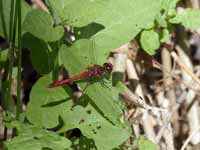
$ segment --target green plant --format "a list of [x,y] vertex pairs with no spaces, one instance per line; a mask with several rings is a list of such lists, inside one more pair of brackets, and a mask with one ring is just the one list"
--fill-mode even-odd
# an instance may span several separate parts
[[[52,89],[48,89],[47,85],[57,78],[59,67],[63,65],[68,71],[71,76],[78,74],[93,64],[94,59],[91,53],[95,54],[95,59],[97,64],[103,64],[106,60],[111,50],[118,47],[139,35],[140,39],[140,43],[145,52],[151,55],[155,54],[160,45],[168,41],[171,35],[173,24],[181,24],[187,28],[194,29],[200,26],[199,18],[200,14],[199,10],[189,9],[181,14],[176,14],[176,5],[178,0],[102,0],[78,0],[47,0],[45,1],[49,9],[49,13],[44,11],[32,8],[23,1],[18,10],[22,11],[21,18],[18,18],[18,22],[22,22],[22,27],[17,28],[18,34],[17,39],[15,43],[15,35],[6,36],[13,30],[16,30],[16,25],[12,25],[9,31],[7,27],[11,24],[9,13],[12,5],[11,0],[1,0],[2,13],[3,19],[0,20],[0,35],[11,42],[9,74],[11,83],[13,63],[14,47],[21,49],[21,47],[30,49],[32,65],[37,72],[43,76],[34,85],[31,90],[30,99],[25,116],[20,122],[6,121],[7,126],[11,125],[17,129],[18,135],[10,142],[5,142],[5,148],[10,150],[15,149],[40,149],[44,148],[59,149],[70,149],[71,145],[79,147],[83,142],[87,149],[112,149],[116,148],[128,139],[131,133],[128,123],[123,117],[123,106],[119,102],[119,89],[109,84],[108,87],[104,87],[98,82],[89,85],[85,92],[85,95],[78,100],[77,106],[73,107],[71,89],[67,86]],[[80,129],[83,136],[79,139],[77,145],[77,139],[73,140],[65,138],[61,135],[75,128]],[[71,41],[70,37],[65,30],[69,26],[74,31],[75,41]],[[139,143],[140,150],[144,150],[149,146]],[[10,86],[8,92],[7,108],[9,112]],[[20,103],[18,101],[17,112],[17,119],[19,119]],[[57,128],[56,132],[48,131],[47,129]],[[5,64],[4,58],[0,63],[2,68]],[[81,87],[85,87],[85,83],[78,83]],[[18,69],[22,65],[19,58]],[[18,72],[19,76],[18,81],[20,81],[20,68]],[[18,92],[18,99],[20,99],[20,89]],[[22,35],[22,47],[20,42]],[[154,150],[157,146],[151,146]],[[6,54],[0,52],[1,56]],[[151,142],[146,145],[152,145]],[[19,6],[20,2],[15,5]]]

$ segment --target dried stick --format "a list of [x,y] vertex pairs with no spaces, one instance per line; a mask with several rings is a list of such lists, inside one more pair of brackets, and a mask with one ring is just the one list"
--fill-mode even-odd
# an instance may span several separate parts
[[158,133],[156,139],[158,143],[160,141],[162,137],[165,139],[165,143],[164,143],[167,150],[173,150],[175,149],[174,145],[173,134],[174,136],[173,131],[173,130],[171,122],[170,122],[173,115],[173,112],[176,112],[177,109],[173,108],[171,111],[169,108],[169,103],[168,99],[165,98],[164,93],[161,92],[157,94],[156,97],[159,103],[160,102],[164,108],[167,108],[167,111],[162,113],[161,116],[162,114],[162,118],[160,125],[161,123],[161,127]]
[[[172,56],[179,65],[181,67],[182,71],[183,80],[189,84],[192,84],[194,88],[195,87],[199,87],[200,83],[199,79],[198,78],[193,72],[193,66],[190,60],[186,54],[184,52],[179,46],[176,46],[176,49],[179,55],[179,58],[174,51],[171,54]],[[188,116],[190,131],[190,133],[196,132],[200,127],[199,112],[198,103],[196,102],[198,101],[194,102],[190,109],[187,116]],[[186,96],[186,102],[188,105],[192,103],[193,102],[196,95],[195,91],[189,89]],[[191,140],[192,143],[195,144],[199,143],[200,141],[200,133],[198,133],[195,138],[194,136]]]
[[[165,118],[164,120],[167,120],[168,124],[167,129],[165,132],[168,132],[168,134],[164,134],[167,146],[168,147],[173,150],[174,149],[173,138],[173,129],[174,129],[176,136],[178,133],[179,125],[177,121],[178,119],[178,112],[175,110],[173,113],[173,115],[169,120],[168,119]],[[169,73],[170,72],[172,72],[172,64],[171,60],[170,53],[167,48],[163,48],[162,51],[162,56],[161,54],[162,59],[162,63],[165,70],[163,70],[163,75],[165,87],[169,87],[168,86],[173,84],[172,74],[171,76]],[[176,97],[175,93],[174,88],[172,88],[167,91],[166,92],[167,97],[169,100],[169,104],[170,102],[169,108],[168,108],[171,113],[173,109],[177,104],[176,101]],[[172,129],[171,125],[170,120],[172,120],[174,128]],[[163,117],[166,117],[166,115],[163,115]],[[169,136],[170,135],[172,136]]]
[[[139,83],[138,86],[137,85],[134,95],[128,88],[123,94],[123,95],[133,102],[135,105],[141,107],[139,108],[144,108],[142,109],[143,113],[143,117],[142,119],[143,123],[142,124],[144,128],[146,134],[148,138],[154,142],[156,142],[155,139],[154,125],[151,119],[150,120],[151,116],[147,113],[149,109],[150,110],[157,115],[159,115],[158,111],[152,107],[146,104],[144,100],[144,96],[141,85]],[[139,79],[133,64],[131,60],[129,58],[126,63],[127,63],[127,70],[128,78],[130,79],[134,79],[139,80]]]

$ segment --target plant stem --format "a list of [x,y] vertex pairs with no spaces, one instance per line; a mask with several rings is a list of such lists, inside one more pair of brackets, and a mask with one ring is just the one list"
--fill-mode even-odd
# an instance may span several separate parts
[[21,0],[17,0],[18,20],[18,69],[17,84],[17,105],[16,114],[16,118],[19,119],[19,117],[21,110],[21,104],[22,106],[21,101],[21,70],[22,52],[21,37]]
[[8,70],[9,74],[8,83],[7,100],[7,106],[8,110],[10,110],[10,106],[11,94],[12,78],[13,67],[14,59],[14,55],[15,43],[16,31],[17,19],[17,15],[16,11],[17,9],[17,5],[15,5],[15,11],[13,11],[14,13],[14,20],[11,30],[12,33],[10,34],[11,36],[10,46],[9,51],[10,49],[9,54],[10,52],[9,59],[9,66]]
[[[8,111],[12,110],[11,109],[10,103],[11,97],[11,93],[12,77],[13,66],[14,58],[14,53],[15,33],[16,15],[14,19],[13,16],[14,18],[15,6],[14,8],[15,1],[13,1],[15,0],[11,1],[11,6],[10,17],[9,34],[9,54],[8,58],[9,56],[8,73],[9,74],[8,81],[8,85],[6,89],[6,94],[5,105],[5,109]],[[7,129],[5,126],[4,133],[4,140],[8,139],[7,138]]]

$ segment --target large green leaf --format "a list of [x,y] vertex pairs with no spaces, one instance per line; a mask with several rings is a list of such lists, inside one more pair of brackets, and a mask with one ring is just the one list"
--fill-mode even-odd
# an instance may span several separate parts
[[40,128],[26,124],[17,127],[18,131],[18,136],[17,136],[10,141],[5,142],[5,145],[3,145],[9,149],[7,150],[28,150],[26,149],[33,150],[41,150],[44,148],[49,148],[55,150],[63,150],[70,147],[71,143],[71,142],[64,137],[59,136],[57,133]]
[[[110,92],[110,88],[105,91],[105,89],[98,88],[98,90],[102,90],[102,92],[95,90],[92,93],[92,89],[87,89],[90,91],[89,94],[82,99],[80,99],[80,103],[85,100],[89,102],[85,107],[78,105],[72,108],[72,101],[67,99],[69,97],[65,91],[60,87],[49,89],[45,86],[51,82],[49,75],[40,79],[34,86],[31,92],[30,99],[27,110],[27,114],[28,120],[32,123],[36,125],[41,126],[48,128],[53,128],[59,124],[59,116],[65,125],[60,129],[60,133],[71,129],[78,128],[82,131],[83,135],[89,138],[94,140],[96,146],[100,149],[111,149],[116,147],[121,144],[129,137],[130,133],[127,124],[119,121],[121,112],[117,104],[117,96],[115,92]],[[96,98],[96,100],[101,100],[102,106],[106,106],[105,110],[102,108],[97,108],[101,105],[95,105],[93,99]],[[103,98],[99,99],[98,96],[101,96]],[[111,97],[108,95],[116,95]],[[105,95],[102,96],[103,91]],[[112,124],[111,121],[115,123],[116,124]],[[113,135],[111,136],[105,136],[106,135]],[[101,92],[101,95],[97,94]],[[106,95],[109,97],[105,97]],[[91,101],[90,96],[92,99]]]
[[100,84],[99,82],[94,82],[96,83],[91,84],[87,87],[86,92],[87,94],[94,103],[102,113],[104,117],[108,118],[110,120],[115,124],[117,124],[118,123],[120,118],[122,114],[122,111],[120,107],[119,99],[118,94],[119,94],[117,90],[113,87],[112,86],[107,84],[105,85]]
[[[105,7],[109,1],[101,0],[92,0],[94,1],[88,0],[79,0],[78,2],[75,0],[59,0],[56,4],[54,0],[47,0],[50,1],[51,6],[58,14],[62,21],[63,22],[65,22],[70,25],[80,27],[88,24],[92,22],[95,18],[99,17],[105,8]],[[77,12],[78,10],[78,14]]]
[[59,131],[66,131],[75,127],[80,129],[84,136],[85,136],[90,139],[93,139],[98,149],[112,149],[120,145],[128,138],[130,134],[130,130],[128,129],[126,124],[123,124],[119,122],[115,125],[112,124],[98,113],[98,112],[92,105],[88,104],[85,108],[81,106],[77,106],[72,109],[74,110],[68,110],[64,111],[62,117],[64,121],[64,127]]
[[64,30],[62,26],[53,27],[54,23],[52,17],[47,13],[43,11],[39,10],[32,10],[32,11],[28,13],[24,21],[23,25],[23,29],[27,32],[31,33],[32,34],[38,38],[39,38],[45,41],[56,41],[60,39],[64,34]]
[[[153,26],[154,20],[156,16],[160,11],[161,7],[161,0],[123,0],[125,1],[117,0],[92,0],[94,1],[86,0],[81,0],[77,2],[76,0],[67,0],[59,1],[59,5],[55,5],[57,4],[51,0],[52,9],[53,7],[56,11],[61,3],[65,6],[60,7],[58,13],[62,21],[66,21],[67,24],[77,27],[89,28],[92,22],[99,24],[102,26],[101,30],[92,37],[92,41],[94,42],[95,55],[99,56],[103,54],[105,59],[99,58],[101,59],[96,61],[101,64],[105,62],[110,50],[118,47],[128,42],[133,38],[144,28],[149,28]],[[80,31],[79,37],[84,38],[82,37],[88,38],[89,34],[91,38],[91,30],[89,30],[90,33],[82,32]]]
[[103,58],[103,56],[93,56],[95,55],[94,48],[94,44],[92,40],[84,39],[76,41],[72,46],[70,46],[62,45],[60,49],[60,54],[62,62],[64,65],[68,70],[71,76],[78,74],[86,70],[88,66],[89,67],[91,66],[95,63],[99,63],[97,62],[96,61],[96,57],[100,57]]
[[[100,32],[97,33],[94,37],[96,51],[100,52],[101,51],[105,51],[105,53],[112,49],[116,48],[127,42],[133,38],[140,32],[142,28],[149,28],[153,22],[157,13],[160,11],[160,1],[148,0],[136,0],[134,1],[127,0],[123,1],[116,1],[111,4],[110,5],[112,12],[110,18],[104,17],[100,18],[97,22],[103,24],[106,28]],[[109,13],[107,9],[104,16]]]
[[144,28],[151,28],[153,24],[154,20],[156,16],[160,10],[160,0],[134,0],[136,1],[128,0],[123,1],[119,0],[114,0],[116,1],[109,0],[111,1],[107,1],[107,4],[104,9],[100,16],[99,16],[93,21],[100,24],[104,26],[104,29],[95,34],[92,38],[92,39],[94,43],[95,55],[99,56],[100,55],[104,54],[105,55],[104,59],[102,59],[98,60],[99,64],[105,62],[106,58],[107,55],[110,50],[118,47],[128,42],[133,38]]
[[[62,62],[69,72],[70,76],[74,75],[79,74],[87,69],[87,67],[92,66],[95,62],[96,61],[92,59],[98,58],[97,57],[91,55],[95,54],[93,50],[93,41],[84,39],[83,40],[79,40],[70,47],[68,47],[64,45],[61,47],[60,53]],[[120,116],[122,112],[117,103],[118,99],[118,92],[112,87],[106,87],[96,82],[97,83],[89,84],[89,85],[85,91],[98,108],[99,109],[103,112],[104,116],[108,117],[111,121],[116,122],[116,121]],[[100,59],[106,57],[102,55],[98,55],[99,60]]]
[[33,87],[31,91],[30,97],[30,101],[28,105],[27,112],[27,116],[29,121],[39,126],[45,127],[48,128],[52,128],[58,125],[59,123],[59,116],[61,112],[65,110],[68,105],[67,102],[72,99],[70,97],[64,89],[60,87],[56,88],[50,88],[52,89],[47,88],[48,84],[49,84],[53,81],[50,78],[50,76],[46,76],[39,79]]

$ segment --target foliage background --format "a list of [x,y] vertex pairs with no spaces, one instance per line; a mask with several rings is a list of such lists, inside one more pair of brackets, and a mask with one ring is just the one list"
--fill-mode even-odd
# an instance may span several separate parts
[[[17,128],[16,136],[10,141],[4,139],[4,149],[54,149],[128,149],[135,148],[143,150],[148,149],[172,149],[184,147],[183,143],[190,134],[198,132],[191,140],[192,147],[199,143],[199,131],[200,125],[199,117],[198,91],[199,87],[198,70],[199,56],[192,57],[191,50],[198,51],[198,30],[200,26],[200,13],[199,9],[184,8],[189,5],[184,1],[172,0],[92,0],[56,0],[46,0],[43,6],[35,1],[30,4],[24,1],[1,0],[0,36],[3,44],[8,44],[0,50],[1,90],[1,101],[4,117],[4,137],[8,128]],[[47,88],[48,84],[58,79],[60,70],[66,69],[69,76],[78,74],[93,64],[103,64],[109,57],[114,61],[114,73],[104,87],[99,80],[94,80],[86,89],[74,108],[72,99],[75,90],[68,85],[51,89]],[[22,98],[26,109],[17,117],[21,106],[12,104],[16,101],[8,95],[17,96],[17,101]],[[129,72],[135,72],[128,66],[130,62],[137,71],[137,75],[132,78]],[[87,83],[83,81],[76,83],[82,90]],[[196,49],[192,48],[188,40],[194,41]],[[186,115],[186,124],[181,127],[181,122]],[[19,17],[19,9],[22,17],[15,20],[17,12]],[[119,65],[126,66],[121,70],[117,70]],[[75,130],[79,130],[79,136],[74,135]],[[177,5],[183,9],[180,14]],[[22,46],[22,58],[20,58],[20,50]],[[22,81],[18,78],[21,71]],[[119,63],[118,57],[124,57]],[[22,66],[16,64],[20,64],[18,60],[22,60]],[[188,90],[190,91],[185,95],[181,94]],[[16,88],[16,78],[18,82],[18,88]],[[183,139],[177,138],[184,134]],[[19,83],[24,85],[19,89]],[[145,139],[139,135],[146,135]],[[189,86],[192,82],[194,87]],[[34,8],[35,4],[39,8]],[[185,63],[185,59],[190,60]],[[137,80],[137,84],[132,80]],[[21,7],[12,7],[16,5]]]

